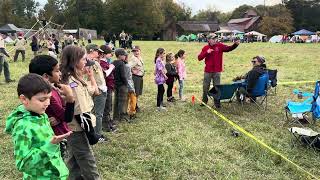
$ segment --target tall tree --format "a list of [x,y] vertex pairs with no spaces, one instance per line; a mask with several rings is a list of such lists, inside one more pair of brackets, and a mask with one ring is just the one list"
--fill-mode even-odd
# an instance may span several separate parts
[[248,5],[244,4],[245,5],[242,5],[237,8],[232,12],[231,19],[243,18],[244,14],[245,14],[245,12],[251,9],[256,9],[252,6]]
[[153,0],[147,0],[149,1],[141,0],[110,0],[107,4],[106,15],[106,19],[107,25],[105,28],[110,32],[120,32],[121,30],[138,35],[152,36],[155,32],[159,31],[161,26],[164,22],[165,18],[163,13],[161,9],[160,10],[161,5],[161,1]]
[[216,21],[223,24],[226,24],[229,20],[231,16],[231,13],[224,13],[219,11],[214,7],[213,6],[209,6],[207,9],[198,11],[199,12],[195,15],[193,17],[194,20],[205,21]]
[[11,0],[4,0],[0,1],[0,24],[6,24],[11,22],[12,20],[13,13],[12,15],[13,8],[13,5]]
[[259,30],[263,33],[269,35],[269,36],[279,34],[284,34],[292,32],[294,30],[293,25],[293,20],[291,12],[285,6],[281,5],[273,5],[275,6],[271,6],[267,7],[266,12],[266,16],[264,16],[260,24]]
[[13,15],[11,16],[12,18],[12,23],[13,23],[20,27],[27,27],[31,26],[34,22],[34,16],[35,16],[37,11],[36,10],[39,5],[39,3],[34,0],[11,0],[12,2],[12,9]]
[[285,3],[286,7],[292,12],[294,19],[294,25],[296,29],[297,30],[303,28],[315,31],[320,29],[320,18],[320,0],[286,0]]

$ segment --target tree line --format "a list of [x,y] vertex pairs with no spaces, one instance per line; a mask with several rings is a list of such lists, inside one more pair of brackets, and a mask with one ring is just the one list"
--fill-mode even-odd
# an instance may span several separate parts
[[117,33],[122,30],[137,35],[145,37],[151,37],[156,33],[161,32],[167,23],[179,21],[192,20],[201,20],[216,21],[222,24],[226,24],[231,18],[242,18],[244,13],[250,9],[255,10],[262,19],[258,30],[268,35],[288,33],[303,28],[315,31],[320,29],[320,18],[315,18],[320,16],[320,0],[283,0],[282,4],[271,6],[266,6],[261,5],[255,6],[243,5],[228,13],[224,13],[212,7],[199,11],[193,16],[190,8],[183,4],[178,4],[170,0],[74,0],[50,0],[42,7],[34,0],[0,0],[0,24],[12,23],[20,27],[30,28],[38,19],[43,20],[52,18],[52,21],[58,24],[65,24],[64,28],[76,28],[80,27],[94,29],[98,30],[98,34]]

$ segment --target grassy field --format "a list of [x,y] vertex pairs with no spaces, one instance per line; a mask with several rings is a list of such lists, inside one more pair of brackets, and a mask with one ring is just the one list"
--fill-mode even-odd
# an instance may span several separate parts
[[[101,176],[105,179],[308,179],[308,177],[293,166],[263,148],[249,138],[243,135],[237,138],[231,136],[232,128],[214,115],[206,108],[198,105],[192,106],[190,99],[192,95],[201,98],[204,63],[197,60],[197,56],[204,43],[194,43],[138,41],[134,43],[141,46],[147,72],[145,79],[144,94],[141,98],[142,113],[138,114],[137,122],[131,124],[125,123],[120,124],[118,132],[105,134],[111,140],[107,143],[94,146],[94,150]],[[253,105],[240,106],[236,103],[224,104],[220,112],[257,137],[299,165],[320,178],[319,166],[320,162],[319,154],[302,146],[292,147],[290,134],[287,129],[284,113],[284,107],[286,100],[291,98],[290,92],[296,88],[313,91],[313,84],[299,84],[297,85],[278,85],[278,95],[269,97],[268,110],[264,113],[260,111]],[[224,54],[225,70],[222,76],[222,82],[230,82],[232,78],[248,71],[251,66],[250,59],[256,55],[265,55],[268,67],[279,71],[278,80],[282,82],[320,79],[320,44],[284,44],[255,43],[253,44],[241,44],[235,51]],[[169,106],[167,112],[156,112],[156,86],[153,81],[154,55],[157,47],[164,47],[167,52],[177,52],[180,48],[187,51],[187,79],[185,85],[185,94],[188,98],[188,102],[178,102]],[[18,179],[22,175],[15,169],[12,144],[10,136],[4,134],[5,119],[12,109],[17,106],[16,83],[0,85],[0,115],[1,119],[0,126],[0,179]],[[9,63],[13,79],[17,79],[27,72],[31,53],[30,50],[26,62]],[[318,129],[318,125],[313,125],[313,129]],[[0,81],[4,81],[3,74]]]

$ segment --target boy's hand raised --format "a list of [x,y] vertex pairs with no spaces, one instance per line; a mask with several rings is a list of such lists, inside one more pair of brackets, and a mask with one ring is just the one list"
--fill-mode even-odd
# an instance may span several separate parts
[[67,133],[62,135],[54,136],[53,137],[51,141],[52,144],[57,144],[61,142],[62,140],[66,138],[72,134],[72,131],[70,131]]

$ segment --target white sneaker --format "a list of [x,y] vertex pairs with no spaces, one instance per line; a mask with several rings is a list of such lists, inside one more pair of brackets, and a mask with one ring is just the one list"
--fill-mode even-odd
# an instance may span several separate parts
[[161,106],[159,107],[157,107],[157,111],[161,111],[159,112],[163,111],[167,111],[167,109],[165,107]]
[[186,98],[184,97],[183,97],[179,99],[181,100],[179,101],[186,102]]

